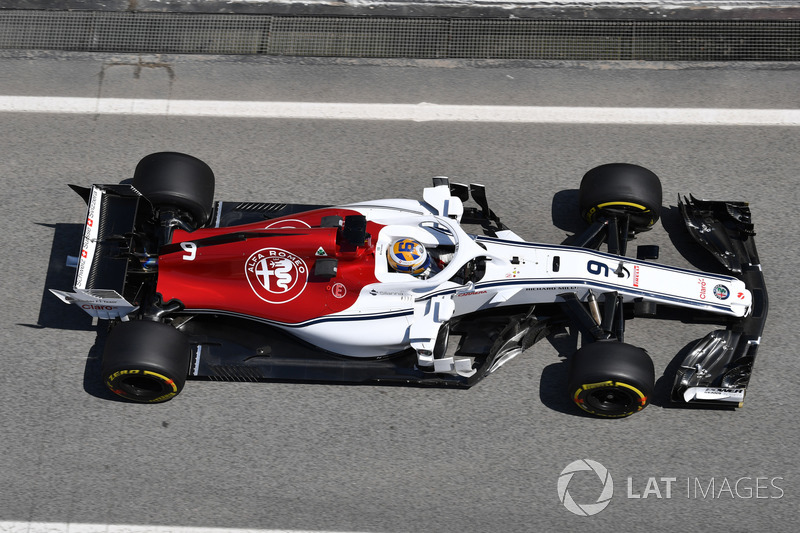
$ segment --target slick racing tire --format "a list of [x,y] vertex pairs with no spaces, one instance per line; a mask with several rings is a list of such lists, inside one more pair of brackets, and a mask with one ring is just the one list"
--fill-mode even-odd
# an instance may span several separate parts
[[206,163],[192,156],[174,152],[161,152],[147,155],[137,164],[132,182],[134,187],[157,208],[176,208],[190,217],[189,225],[195,228],[205,225],[212,215],[215,180],[213,172]]
[[662,197],[662,185],[656,174],[643,167],[631,164],[614,163],[600,166],[592,169],[585,174],[580,184],[579,195],[580,214],[585,220],[591,223],[601,214],[625,212],[630,215],[630,229],[634,232],[647,231],[659,220]]
[[653,362],[645,350],[632,345],[614,341],[598,341],[582,347],[571,357],[568,374],[568,391],[571,398],[581,409],[595,416],[617,418],[629,416],[643,409],[648,405],[654,389],[655,375]]
[[190,359],[190,346],[186,336],[172,327],[163,323],[139,320],[119,323],[110,332],[104,348],[102,367],[102,377],[107,387],[116,394],[125,399],[145,403],[157,403],[169,400],[181,391],[186,381]]

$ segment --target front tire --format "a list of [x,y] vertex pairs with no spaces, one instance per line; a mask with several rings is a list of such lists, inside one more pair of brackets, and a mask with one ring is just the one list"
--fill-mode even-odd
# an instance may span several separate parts
[[659,219],[662,200],[662,188],[660,180],[655,173],[641,166],[623,163],[614,163],[600,166],[592,169],[585,174],[580,184],[579,197],[580,215],[591,224],[601,214],[625,213],[630,216],[630,229],[636,232],[649,230]]
[[617,418],[629,416],[642,410],[648,405],[654,390],[655,374],[653,362],[645,350],[632,345],[615,341],[599,341],[581,347],[571,358],[568,374],[568,392],[574,403],[583,410],[595,416]]
[[108,388],[117,395],[128,400],[146,403],[159,403],[171,399],[181,391],[186,381],[191,354],[190,345],[186,336],[172,327],[163,323],[139,320],[119,323],[110,332],[104,348],[102,367],[102,378]]

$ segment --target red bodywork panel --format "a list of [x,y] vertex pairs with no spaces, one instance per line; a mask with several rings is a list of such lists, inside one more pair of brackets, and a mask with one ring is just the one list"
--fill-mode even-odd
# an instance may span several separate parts
[[[257,223],[230,227],[201,229],[191,232],[175,230],[170,244],[162,247],[159,259],[157,292],[161,294],[163,301],[178,300],[189,310],[216,310],[262,318],[283,323],[296,324],[318,317],[342,311],[353,305],[365,285],[376,282],[373,239],[383,226],[367,222],[367,239],[362,247],[342,241],[340,228],[320,227],[322,217],[360,215],[355,211],[331,208],[316,210]],[[337,274],[332,278],[314,275],[316,261],[324,257],[337,259]]]

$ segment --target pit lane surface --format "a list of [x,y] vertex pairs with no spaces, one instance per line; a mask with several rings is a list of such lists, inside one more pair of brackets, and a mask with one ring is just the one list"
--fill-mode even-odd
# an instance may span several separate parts
[[[797,465],[795,306],[797,171],[798,127],[537,124],[161,116],[20,113],[1,113],[2,238],[2,358],[0,362],[0,530],[27,531],[31,523],[80,531],[87,524],[323,531],[512,531],[590,529],[790,531],[800,500],[800,470]],[[71,274],[61,266],[64,254],[74,254],[84,205],[65,185],[127,180],[141,156],[160,150],[185,151],[206,160],[216,172],[218,198],[335,204],[379,197],[417,197],[435,174],[487,185],[490,202],[506,224],[528,239],[555,243],[581,227],[571,209],[581,174],[597,164],[627,160],[659,173],[664,186],[663,224],[639,239],[641,244],[661,244],[661,262],[689,266],[674,249],[688,246],[674,208],[677,194],[751,201],[770,298],[770,316],[744,409],[735,412],[670,408],[665,399],[672,376],[660,379],[656,404],[628,420],[608,421],[581,416],[563,395],[565,365],[554,343],[543,341],[471,390],[283,384],[189,383],[181,395],[164,405],[146,406],[114,401],[98,381],[98,335],[78,309],[66,307],[45,291],[51,287],[68,288]],[[0,58],[1,96],[364,103],[728,109],[796,109],[797,70],[778,68],[620,68],[610,64],[541,69],[521,64],[406,63],[113,56],[8,54]],[[592,517],[575,516],[560,503],[556,483],[566,465],[586,457],[604,465],[615,482],[609,506]],[[660,375],[676,355],[710,327],[631,321],[626,340],[649,349]],[[575,503],[594,503],[603,489],[598,477],[586,471],[576,473],[568,489]]]

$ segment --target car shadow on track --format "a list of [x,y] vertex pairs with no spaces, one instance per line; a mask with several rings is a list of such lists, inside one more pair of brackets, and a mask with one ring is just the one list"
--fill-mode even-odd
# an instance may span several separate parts
[[557,412],[578,417],[595,418],[578,408],[570,399],[567,390],[569,358],[578,348],[580,344],[580,335],[575,327],[571,329],[557,330],[545,338],[559,354],[559,361],[546,366],[542,371],[539,388],[540,401],[547,407]]
[[656,379],[654,393],[650,404],[666,409],[694,409],[724,411],[734,411],[736,407],[732,406],[713,404],[686,403],[679,401],[672,401],[672,391],[677,373],[685,359],[700,339],[694,339],[689,342],[677,353],[664,370],[662,375]]
[[100,378],[100,370],[102,351],[107,333],[104,321],[94,325],[92,317],[73,306],[68,306],[51,293],[49,289],[72,290],[76,269],[66,265],[67,256],[78,256],[83,229],[83,224],[38,224],[54,230],[53,240],[39,310],[38,318],[36,324],[19,324],[23,326],[38,329],[51,329],[96,332],[95,342],[88,354],[85,365],[83,387],[88,394],[102,399],[115,400],[119,398],[107,389]]
[[29,327],[84,331],[92,331],[96,329],[92,324],[92,317],[77,309],[71,309],[51,293],[49,289],[72,290],[76,269],[65,264],[68,256],[78,256],[83,229],[83,225],[77,224],[37,224],[54,230],[54,234],[39,311],[39,315],[36,324],[24,324]]
[[719,261],[710,253],[694,240],[686,228],[682,215],[678,206],[673,205],[661,208],[661,222],[673,246],[693,268],[707,272],[731,275]]
[[[551,214],[553,225],[557,228],[566,232],[571,235],[567,240],[583,232],[587,228],[587,223],[580,217],[578,205],[579,189],[569,189],[557,192],[553,197],[551,208]],[[563,244],[569,244],[566,240]]]
[[97,398],[105,400],[124,402],[122,398],[114,394],[106,387],[101,378],[102,353],[102,349],[105,344],[107,333],[107,328],[102,325],[98,329],[98,333],[94,344],[87,357],[84,369],[83,388],[86,393]]

